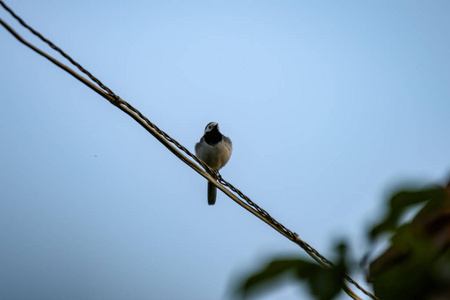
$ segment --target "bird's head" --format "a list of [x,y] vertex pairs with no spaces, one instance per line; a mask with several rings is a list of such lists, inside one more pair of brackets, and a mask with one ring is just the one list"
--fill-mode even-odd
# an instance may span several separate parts
[[211,122],[210,123],[209,122],[205,128],[205,129],[204,133],[207,134],[205,133],[211,132],[215,130],[219,131],[219,124],[215,122]]

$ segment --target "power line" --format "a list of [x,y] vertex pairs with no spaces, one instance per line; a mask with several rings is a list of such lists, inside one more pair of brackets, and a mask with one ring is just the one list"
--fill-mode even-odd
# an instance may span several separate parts
[[[115,93],[58,47],[26,23],[16,14],[1,0],[0,4],[22,25],[60,54],[67,59],[83,73],[87,75],[97,86],[71,69],[25,40],[6,23],[0,18],[1,25],[21,42],[39,54],[43,56],[76,78],[99,94],[134,119],[175,155],[180,159],[226,194],[233,200],[276,230],[281,234],[298,245],[315,260],[324,267],[334,268],[336,266],[307,243],[300,238],[298,234],[293,232],[277,221],[242,192],[227,181],[216,171],[212,169],[169,135],[160,129],[129,103],[119,97]],[[372,299],[377,300],[379,299],[367,291],[349,276],[345,275],[346,280]],[[361,299],[344,283],[343,289],[352,299]],[[201,168],[184,155],[179,150],[183,152],[204,168]]]

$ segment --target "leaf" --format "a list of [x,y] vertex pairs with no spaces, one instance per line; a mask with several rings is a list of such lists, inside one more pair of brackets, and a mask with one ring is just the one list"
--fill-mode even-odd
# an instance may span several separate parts
[[334,298],[341,290],[343,280],[343,276],[338,272],[334,269],[324,268],[321,267],[317,272],[311,274],[309,280],[309,286],[311,293],[321,300],[330,300]]
[[342,286],[344,282],[344,278],[348,268],[347,263],[346,254],[347,256],[347,246],[345,242],[341,242],[336,245],[335,249],[338,255],[338,262],[334,268],[326,268],[315,265],[317,268],[311,269],[310,275],[308,279],[309,286],[311,293],[321,300],[330,300],[334,298],[338,295],[341,290]]
[[435,203],[442,203],[443,199],[445,199],[445,193],[443,189],[439,187],[440,188],[433,188],[415,191],[402,191],[397,193],[392,196],[389,202],[389,210],[386,217],[384,221],[376,225],[370,230],[369,235],[370,240],[374,241],[373,240],[382,234],[397,229],[400,218],[407,209],[414,205],[422,203],[429,201]]
[[278,278],[285,274],[291,274],[299,282],[306,282],[311,292],[317,299],[324,300],[330,300],[337,296],[341,290],[345,274],[347,269],[346,260],[346,251],[347,247],[345,243],[338,243],[336,247],[336,251],[338,255],[338,263],[334,269],[327,268],[311,262],[299,259],[291,259],[281,258],[275,259],[271,262],[262,270],[257,272],[249,277],[244,284],[239,287],[236,292],[244,297],[253,292],[264,289],[275,287]]
[[312,264],[298,259],[276,259],[271,262],[262,270],[252,275],[246,280],[244,284],[239,287],[236,292],[244,296],[248,295],[248,293],[253,292],[259,289],[268,287],[268,284],[273,283],[274,279],[294,269],[300,264]]

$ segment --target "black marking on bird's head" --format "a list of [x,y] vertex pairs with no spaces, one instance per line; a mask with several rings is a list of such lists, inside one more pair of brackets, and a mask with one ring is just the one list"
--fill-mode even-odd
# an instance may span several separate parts
[[214,145],[221,141],[222,139],[222,135],[219,130],[219,126],[218,123],[214,122],[210,122],[205,128],[204,137],[206,143],[210,145]]

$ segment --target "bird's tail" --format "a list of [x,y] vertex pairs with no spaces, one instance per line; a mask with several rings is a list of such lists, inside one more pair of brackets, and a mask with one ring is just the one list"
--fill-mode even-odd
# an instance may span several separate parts
[[208,182],[208,204],[210,205],[214,205],[216,201],[216,199],[217,189],[215,185],[210,182]]

